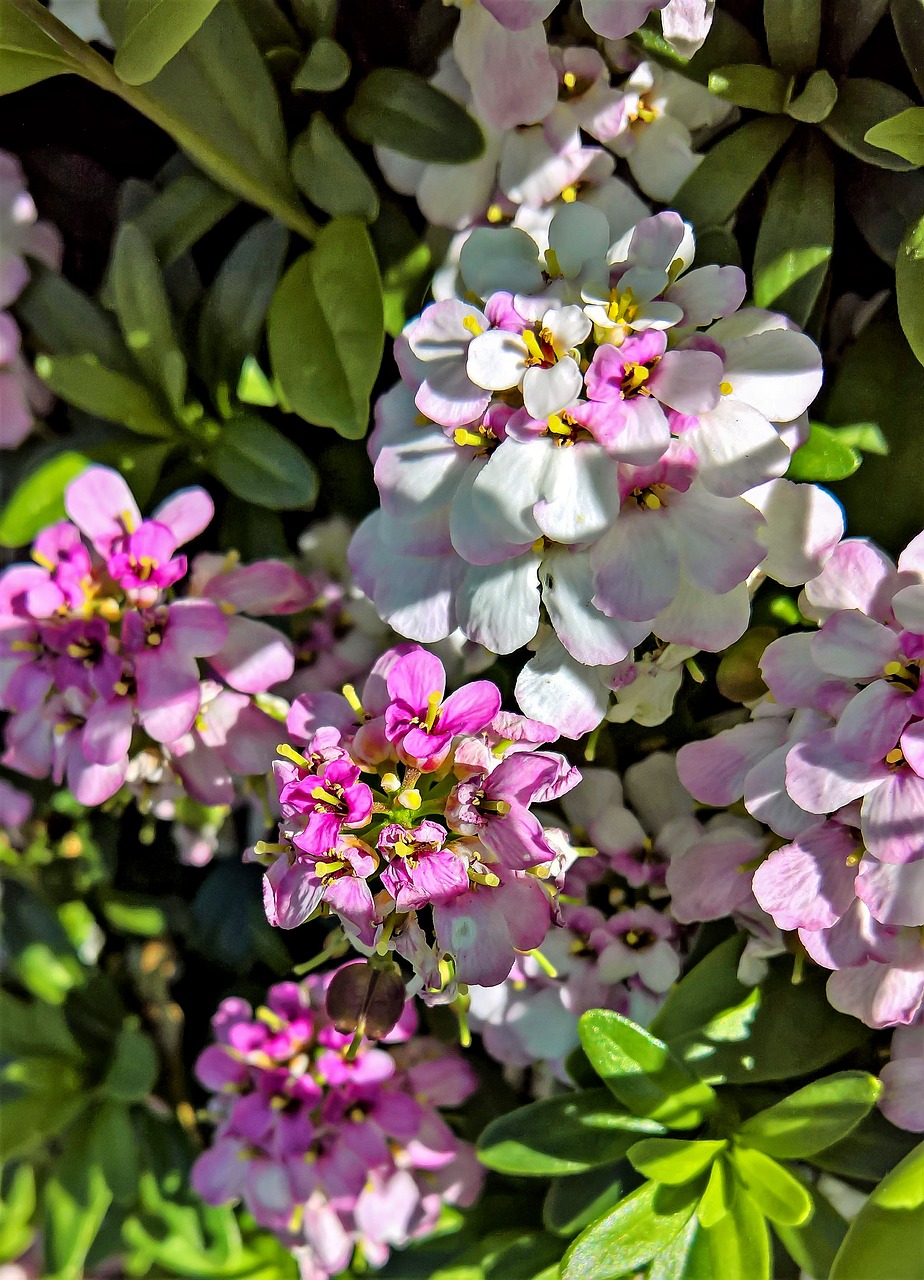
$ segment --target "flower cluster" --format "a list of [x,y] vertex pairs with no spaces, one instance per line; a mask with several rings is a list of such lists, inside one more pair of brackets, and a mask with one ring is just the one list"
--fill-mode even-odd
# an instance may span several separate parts
[[760,668],[773,700],[756,706],[752,720],[706,741],[683,746],[678,757],[681,779],[704,804],[727,805],[743,797],[747,809],[786,840],[753,873],[753,894],[782,930],[795,930],[808,955],[833,972],[827,985],[831,1003],[875,1027],[910,1024],[924,1004],[924,955],[919,940],[924,918],[924,684],[920,678],[924,652],[924,533],[907,547],[896,564],[866,539],[843,540],[820,575],[805,586],[802,611],[821,624],[815,635],[804,632],[775,640],[764,652]]
[[445,672],[438,658],[413,644],[387,652],[373,669],[360,698],[347,686],[345,696],[305,694],[294,701],[286,725],[301,750],[283,744],[275,769],[282,818],[278,845],[257,844],[254,854],[266,864],[265,905],[270,923],[292,929],[322,908],[337,915],[352,942],[367,953],[392,951],[411,963],[424,994],[452,997],[459,983],[497,984],[507,977],[517,952],[528,952],[544,940],[552,915],[557,855],[529,804],[553,800],[575,786],[581,775],[559,755],[540,749],[558,736],[550,726],[502,712],[500,692],[488,681],[469,682],[444,699]]
[[388,1049],[351,1045],[351,1037],[336,1030],[323,1010],[323,997],[330,975],[271,987],[265,1005],[254,1012],[242,998],[224,999],[212,1021],[216,1043],[203,1050],[195,1067],[200,1082],[215,1095],[209,1106],[218,1123],[211,1147],[197,1159],[192,1172],[193,1187],[211,1205],[240,1199],[259,1224],[277,1234],[298,1258],[304,1280],[325,1280],[348,1267],[355,1253],[375,1268],[385,1262],[391,1249],[432,1231],[443,1204],[471,1204],[482,1177],[472,1149],[454,1135],[437,1109],[457,1107],[475,1090],[475,1075],[458,1055],[434,1039],[410,1036],[416,1022],[409,1004]]
[[674,212],[644,219],[612,245],[605,216],[577,203],[554,216],[545,253],[522,228],[475,230],[461,250],[460,271],[468,288],[484,305],[449,298],[428,306],[395,347],[403,381],[380,400],[370,447],[383,507],[360,526],[350,552],[356,579],[396,631],[422,641],[436,640],[459,626],[466,636],[501,654],[531,643],[538,650],[516,688],[522,710],[577,738],[603,718],[618,665],[649,636],[715,652],[744,634],[750,615],[748,580],[756,570],[792,586],[817,575],[844,530],[840,508],[825,491],[780,479],[804,434],[804,414],[821,384],[821,359],[815,344],[782,316],[755,308],[741,310],[745,281],[737,267],[692,267],[692,229]]
[[206,805],[230,804],[234,797],[234,778],[265,773],[278,733],[277,723],[258,706],[254,697],[292,675],[294,661],[290,642],[262,616],[295,612],[311,598],[308,584],[290,566],[275,560],[239,567],[234,556],[202,555],[194,561],[186,598],[176,600],[173,589],[187,574],[187,559],[177,549],[205,530],[214,507],[206,491],[195,487],[176,492],[144,521],[124,480],[108,467],[90,467],[69,485],[65,501],[69,518],[44,530],[34,542],[31,564],[15,564],[0,575],[0,707],[12,712],[6,724],[3,764],[29,776],[64,780],[80,802],[94,806],[113,796],[127,778],[139,787],[154,779],[163,786],[176,774],[189,795]]
[[29,435],[36,419],[51,410],[52,397],[21,354],[21,335],[16,321],[6,309],[19,297],[31,278],[26,258],[32,258],[54,269],[60,268],[63,248],[59,234],[51,224],[39,220],[35,204],[27,190],[21,166],[14,155],[0,151],[0,449],[14,449]]

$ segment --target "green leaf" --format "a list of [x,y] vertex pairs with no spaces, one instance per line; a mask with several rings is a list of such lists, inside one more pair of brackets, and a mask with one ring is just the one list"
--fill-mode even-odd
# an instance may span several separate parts
[[484,140],[480,127],[460,104],[412,72],[391,68],[378,68],[363,80],[346,115],[346,123],[351,132],[363,142],[392,149],[426,163],[464,164],[476,159],[484,152]]
[[32,282],[17,303],[17,312],[35,333],[41,345],[53,355],[90,356],[107,368],[130,377],[135,371],[135,364],[114,322],[103,309],[58,273],[46,268],[34,271]]
[[314,249],[297,260],[288,270],[277,289],[269,311],[268,336],[273,371],[294,411],[307,421],[333,428],[349,439],[362,438],[368,425],[370,396],[379,368],[384,342],[381,282],[367,231],[358,219],[336,219],[323,228]]
[[349,77],[351,66],[349,57],[338,41],[323,35],[312,46],[292,84],[293,90],[325,93],[334,91],[342,87]]
[[0,1163],[30,1153],[49,1137],[60,1132],[68,1126],[86,1105],[89,1096],[83,1081],[73,1066],[59,1058],[45,1060],[32,1058],[10,1064],[0,1072]]
[[878,1079],[863,1072],[845,1071],[809,1084],[773,1106],[754,1115],[742,1124],[736,1135],[740,1143],[758,1148],[771,1156],[787,1158],[802,1158],[815,1154],[846,1136],[867,1114],[874,1105],[883,1087]]
[[763,56],[761,47],[746,26],[723,9],[716,9],[705,42],[686,64],[682,74],[706,86],[709,71],[723,65],[760,62]]
[[386,270],[383,277],[383,307],[386,333],[393,338],[399,335],[410,317],[419,311],[427,288],[433,261],[432,250],[427,243],[419,243],[406,256]]
[[823,25],[822,46],[825,51],[825,64],[835,71],[842,72],[869,37],[889,6],[889,0],[828,0],[823,6]]
[[701,1195],[701,1183],[695,1183],[680,1187],[668,1187],[647,1181],[617,1206],[612,1212],[592,1225],[574,1243],[566,1255],[562,1271],[562,1280],[613,1280],[644,1265],[670,1244],[684,1229],[696,1210]]
[[789,137],[794,126],[791,120],[781,117],[750,121],[722,139],[707,152],[702,162],[674,197],[674,207],[698,229],[722,224],[729,219]]
[[223,263],[204,297],[199,315],[197,335],[197,363],[199,371],[216,397],[217,406],[227,414],[231,413],[231,393],[236,389],[245,359],[257,351],[267,311],[281,272],[289,237],[281,223],[266,218],[251,227],[237,243]]
[[922,1223],[924,1219],[924,1142],[894,1168],[875,1189],[849,1228],[832,1266],[829,1280],[920,1280],[922,1273]]
[[156,257],[165,267],[173,263],[225,217],[237,204],[236,198],[214,182],[200,174],[184,174],[154,195],[140,212],[132,214],[129,220],[141,230],[150,243]]
[[772,183],[756,244],[754,259],[754,300],[759,307],[780,309],[804,326],[810,316],[826,277],[834,240],[834,169],[825,148],[817,138],[809,134],[789,149]]
[[880,122],[867,131],[864,140],[874,146],[886,149],[918,166],[924,165],[924,107],[911,107],[886,120]]
[[869,164],[882,168],[904,171],[915,167],[911,162],[867,142],[866,135],[876,125],[914,106],[912,100],[899,90],[888,84],[871,78],[847,79],[840,84],[837,104],[821,125],[830,138],[846,151]]
[[647,1280],[696,1280],[695,1276],[689,1269],[690,1256],[699,1231],[697,1219],[693,1217],[682,1231],[664,1248],[659,1252],[650,1265],[647,1275]]
[[896,262],[896,290],[900,322],[909,345],[920,363],[924,366],[924,216],[916,224],[910,227],[901,244]]
[[710,1228],[727,1215],[735,1190],[728,1163],[723,1157],[712,1163],[707,1182],[699,1203],[697,1211],[698,1220],[704,1228]]
[[658,1121],[671,1128],[696,1127],[715,1104],[715,1096],[711,1088],[694,1077],[672,1057],[667,1046],[648,1032],[617,1013],[603,1010],[593,1010],[582,1015],[579,1021],[579,1032],[584,1049],[595,1070],[618,1100],[637,1115]]
[[[771,1280],[771,1259],[769,1235],[764,1217],[755,1201],[739,1188],[733,1196],[727,1212],[708,1227],[701,1226],[697,1241],[698,1249],[708,1256],[708,1262],[702,1257],[703,1271],[695,1274],[713,1280]],[[688,1280],[694,1280],[688,1271]]]
[[21,1163],[11,1172],[0,1201],[0,1262],[12,1261],[20,1257],[27,1251],[35,1236],[34,1222],[36,1205],[35,1173],[30,1166]]
[[88,467],[90,461],[81,454],[67,451],[55,455],[29,474],[16,488],[0,514],[0,545],[13,548],[29,545],[41,530],[65,517],[64,494],[69,484]]
[[118,48],[114,62],[115,71],[124,82],[135,86],[151,81],[194,35],[214,8],[218,0],[129,0],[126,13],[124,34]]
[[870,1183],[877,1183],[913,1148],[917,1140],[916,1136],[891,1124],[876,1107],[847,1136],[810,1158],[812,1164],[838,1177]]
[[669,1044],[676,1045],[701,1032],[713,1018],[739,1005],[751,993],[737,978],[737,970],[746,939],[737,933],[712,949],[671,988],[664,1003],[650,1025],[650,1030]]
[[786,475],[790,480],[826,483],[843,479],[855,472],[861,463],[861,457],[858,451],[843,440],[835,429],[812,423],[808,440],[795,453]]
[[88,1125],[84,1122],[68,1136],[63,1156],[44,1185],[44,1224],[43,1237],[46,1280],[82,1280],[87,1255],[112,1201],[112,1195],[99,1164],[90,1156],[90,1134]]
[[139,227],[130,222],[121,225],[115,240],[109,274],[116,312],[124,340],[148,382],[161,391],[174,411],[178,414],[184,409],[187,375],[186,364],[175,335],[171,311],[159,264],[149,241]]
[[99,364],[94,356],[40,356],[36,361],[36,372],[57,395],[78,408],[96,416],[120,424],[141,435],[171,438],[175,435],[175,427],[151,392],[143,384]]
[[816,66],[821,26],[821,0],[764,0],[763,13],[768,48],[772,65],[788,72],[803,72],[812,70]]
[[318,479],[316,471],[301,451],[276,428],[258,416],[241,413],[230,419],[224,426],[219,439],[206,455],[205,466],[233,493],[251,503],[276,510],[305,509],[313,506],[318,494]]
[[500,1172],[522,1176],[554,1176],[580,1173],[593,1167],[620,1159],[641,1133],[663,1133],[661,1125],[616,1111],[610,1092],[603,1089],[594,1089],[541,1100],[497,1118],[486,1127],[478,1142],[478,1155],[483,1164]]
[[143,1101],[150,1093],[158,1076],[159,1066],[158,1057],[151,1038],[142,1032],[126,1025],[120,1032],[115,1047],[115,1054],[103,1082],[103,1088],[110,1098],[123,1102]]
[[890,9],[895,31],[909,71],[920,93],[924,95],[924,20],[924,0],[892,0]]
[[132,1204],[137,1198],[140,1167],[137,1141],[128,1106],[121,1102],[115,1100],[104,1102],[95,1109],[90,1128],[88,1156],[91,1162],[99,1166],[115,1201],[120,1204]]
[[787,1226],[799,1226],[806,1222],[813,1212],[812,1197],[803,1185],[787,1170],[760,1150],[735,1145],[730,1156],[736,1174],[766,1216],[775,1222]]
[[334,217],[353,215],[369,222],[374,221],[379,211],[378,195],[362,167],[322,114],[315,112],[307,129],[296,139],[291,156],[292,172],[297,184],[313,204]]
[[754,64],[720,66],[709,73],[708,88],[715,96],[740,107],[757,110],[770,114],[780,114],[785,108],[789,84],[788,79],[775,69]]
[[79,1060],[81,1051],[68,1029],[64,1015],[59,1008],[44,1003],[23,1001],[4,991],[0,991],[0,1055],[11,1057],[61,1057]]
[[593,1167],[583,1173],[553,1178],[543,1204],[543,1223],[549,1231],[570,1238],[615,1206],[622,1197],[624,1176],[627,1172],[625,1162],[621,1160]]
[[828,1276],[835,1256],[847,1230],[847,1223],[822,1194],[813,1190],[813,1213],[806,1222],[797,1227],[774,1223],[774,1231],[787,1251],[802,1270],[813,1276]]
[[76,64],[53,39],[14,6],[10,0],[0,0],[0,95],[12,93],[53,76],[77,71]]
[[627,1156],[632,1165],[645,1177],[657,1182],[673,1185],[681,1185],[704,1173],[727,1146],[726,1140],[700,1140],[648,1139],[637,1143],[629,1149]]
[[794,119],[807,123],[818,123],[827,118],[833,109],[838,97],[837,85],[829,73],[821,68],[810,76],[802,92],[791,99],[785,109],[787,114]]
[[159,901],[138,895],[116,890],[108,890],[100,905],[107,921],[117,931],[144,937],[156,936],[165,932],[167,927],[166,916]]

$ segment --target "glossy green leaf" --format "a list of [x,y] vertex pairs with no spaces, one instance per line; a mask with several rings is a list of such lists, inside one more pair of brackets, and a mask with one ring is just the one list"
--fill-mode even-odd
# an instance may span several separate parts
[[789,72],[803,72],[812,70],[816,66],[821,26],[821,0],[764,0],[763,10],[765,31],[770,58],[773,66]]
[[0,0],[0,95],[14,92],[51,77],[76,71],[76,64],[53,39],[14,6],[10,0]]
[[[754,1199],[739,1189],[733,1195],[727,1212],[708,1227],[701,1226],[697,1242],[701,1271],[695,1273],[697,1280],[755,1280],[771,1280],[771,1256],[769,1235],[764,1217]],[[688,1270],[686,1280],[695,1280]]]
[[153,196],[139,212],[130,215],[130,219],[142,232],[150,243],[157,259],[165,267],[177,260],[225,217],[237,204],[236,198],[214,182],[200,174],[183,174]]
[[664,1132],[660,1125],[633,1115],[626,1115],[615,1108],[611,1094],[604,1089],[594,1089],[541,1100],[501,1116],[490,1123],[481,1135],[478,1146],[479,1159],[488,1167],[504,1173],[526,1176],[554,1176],[579,1173],[598,1165],[619,1160],[641,1134]]
[[758,1148],[771,1156],[795,1159],[813,1155],[843,1138],[863,1119],[875,1104],[882,1087],[878,1079],[863,1072],[845,1071],[827,1077],[804,1087],[775,1105],[752,1116],[738,1130],[737,1137],[741,1143]]
[[307,509],[313,506],[318,494],[318,479],[316,471],[301,451],[276,428],[255,415],[241,413],[232,418],[224,425],[220,438],[206,455],[205,465],[231,492],[251,503],[276,510]]
[[903,53],[907,67],[920,93],[924,96],[924,0],[892,0],[890,10],[897,37]]
[[701,1184],[695,1183],[682,1187],[668,1187],[647,1181],[617,1206],[613,1211],[589,1227],[574,1243],[566,1255],[562,1271],[562,1280],[614,1280],[643,1266],[671,1243],[685,1228],[696,1210],[701,1192]]
[[[646,1280],[697,1280],[696,1276],[690,1269],[691,1255],[699,1230],[699,1225],[694,1215],[679,1234],[663,1248],[659,1252],[650,1264]],[[712,1277],[703,1277],[702,1280],[713,1280]]]
[[862,462],[860,453],[841,438],[836,430],[813,422],[808,439],[795,453],[786,475],[790,480],[828,483],[843,479],[853,474]]
[[346,117],[347,126],[353,134],[363,142],[389,148],[427,163],[463,164],[478,158],[484,150],[484,138],[477,123],[460,104],[415,74],[394,68],[378,68],[363,80]]
[[187,374],[185,359],[177,341],[170,305],[155,252],[145,234],[133,223],[124,223],[118,231],[114,245],[109,274],[115,308],[124,340],[147,381],[159,390],[177,414],[184,408]]
[[789,80],[777,70],[756,64],[720,66],[709,73],[708,88],[714,95],[738,106],[771,114],[781,113],[785,107]]
[[64,494],[70,482],[85,470],[90,463],[84,455],[65,450],[40,465],[19,484],[0,514],[0,545],[11,548],[29,545],[41,530],[65,517]]
[[635,1114],[655,1120],[669,1127],[692,1127],[699,1124],[715,1103],[714,1092],[673,1059],[667,1046],[642,1028],[617,1013],[603,1010],[594,1010],[582,1015],[578,1025],[582,1045],[595,1070],[618,1100]]
[[888,150],[917,166],[924,166],[924,107],[911,107],[886,120],[880,122],[867,131],[864,140],[874,146]]
[[269,311],[268,337],[273,370],[292,409],[307,421],[333,428],[348,438],[362,438],[368,425],[370,396],[379,368],[384,342],[381,282],[366,228],[356,219],[334,219],[322,231],[313,250],[299,258],[288,270],[277,289]]
[[118,423],[141,435],[172,438],[176,430],[165,410],[149,389],[140,382],[99,364],[93,356],[40,356],[36,361],[36,372],[55,394],[78,408],[103,419]]
[[820,69],[811,75],[800,93],[791,98],[785,109],[787,114],[794,119],[807,123],[818,123],[827,118],[837,101],[838,92],[836,83],[826,70]]
[[123,37],[119,44],[114,63],[115,72],[128,84],[139,85],[151,81],[194,35],[217,4],[219,0],[128,0]]
[[349,77],[351,66],[349,57],[337,40],[324,36],[315,41],[291,85],[296,90],[326,93],[335,91],[343,86]]
[[865,43],[889,7],[889,0],[826,0],[822,7],[822,45],[825,56],[825,63],[833,71],[842,73]]
[[924,1221],[924,1142],[894,1168],[874,1190],[852,1223],[834,1260],[829,1280],[920,1280],[922,1273],[922,1225]]
[[135,365],[111,316],[58,272],[41,268],[33,270],[32,282],[17,303],[17,313],[35,334],[40,345],[53,355],[90,355],[107,368],[130,377],[135,371]]
[[812,1193],[813,1209],[811,1217],[804,1223],[798,1226],[790,1226],[779,1223],[772,1224],[774,1231],[786,1250],[803,1271],[812,1276],[828,1276],[835,1256],[849,1225],[816,1188]]
[[377,192],[360,164],[321,113],[314,113],[307,129],[297,139],[292,149],[291,162],[293,175],[299,187],[314,205],[332,216],[355,216],[367,221],[374,221],[378,214],[379,204]]
[[36,1203],[35,1173],[27,1164],[20,1164],[10,1173],[0,1201],[0,1260],[15,1259],[26,1253],[35,1235],[34,1223]]
[[869,164],[882,168],[897,170],[905,170],[915,167],[909,161],[866,141],[866,135],[873,127],[913,106],[912,100],[893,86],[872,78],[853,78],[840,83],[837,104],[821,125],[831,139],[848,152]]
[[713,1018],[740,1005],[750,992],[737,978],[737,968],[746,941],[740,934],[728,938],[710,951],[673,986],[650,1025],[651,1032],[675,1047],[703,1030]]
[[288,234],[281,224],[270,218],[257,223],[244,234],[224,261],[205,295],[200,309],[197,333],[197,367],[215,396],[217,406],[227,415],[232,411],[231,396],[237,387],[245,360],[258,350],[268,307],[279,279],[288,243]]
[[738,1178],[766,1216],[776,1223],[796,1227],[806,1222],[813,1212],[812,1197],[803,1185],[789,1171],[763,1152],[754,1148],[736,1146],[731,1150],[730,1158]]
[[713,1163],[697,1209],[697,1216],[700,1223],[704,1228],[710,1228],[727,1215],[735,1192],[735,1188],[728,1163],[723,1157]]
[[674,207],[698,229],[722,224],[729,219],[789,137],[794,126],[791,120],[782,117],[751,120],[722,139],[707,152],[702,162],[682,186],[673,201]]
[[726,1140],[683,1140],[659,1138],[643,1140],[633,1145],[627,1153],[627,1157],[633,1166],[645,1177],[657,1182],[673,1185],[681,1185],[704,1173],[727,1146]]
[[779,309],[803,326],[808,320],[825,280],[834,242],[834,169],[824,145],[815,137],[809,135],[796,141],[788,151],[773,181],[756,243],[754,259],[754,300],[759,307]]
[[150,1037],[127,1025],[121,1031],[116,1042],[114,1058],[110,1064],[103,1082],[103,1088],[110,1098],[123,1102],[142,1101],[152,1090],[158,1074],[159,1066],[156,1050]]
[[917,1140],[916,1136],[891,1124],[876,1107],[844,1138],[811,1157],[812,1164],[839,1177],[873,1184],[882,1180],[890,1170],[912,1150]]
[[909,345],[920,363],[924,366],[924,215],[920,220],[909,229],[901,244],[896,262],[896,290],[900,322]]
[[623,1180],[628,1170],[624,1159],[597,1166],[584,1172],[553,1178],[543,1204],[543,1223],[549,1231],[570,1238],[615,1206],[623,1196]]

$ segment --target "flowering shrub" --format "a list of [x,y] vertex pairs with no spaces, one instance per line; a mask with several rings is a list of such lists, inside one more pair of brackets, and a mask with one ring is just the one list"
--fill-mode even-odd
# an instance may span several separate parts
[[188,1276],[248,1280],[666,1280],[911,1280],[919,1265],[924,1158],[921,1059],[924,1024],[924,546],[917,423],[924,398],[924,114],[919,4],[821,0],[458,0],[358,6],[324,0],[0,0],[0,519],[0,1274],[4,1280]]

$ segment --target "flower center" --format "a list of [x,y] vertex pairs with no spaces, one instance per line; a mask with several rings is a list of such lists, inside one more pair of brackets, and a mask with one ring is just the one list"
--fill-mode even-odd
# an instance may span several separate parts
[[629,498],[634,501],[639,509],[643,511],[647,510],[656,511],[668,506],[666,496],[669,491],[669,486],[662,483],[658,483],[642,488],[637,488],[631,491]]
[[526,362],[529,367],[549,368],[558,362],[558,356],[554,347],[554,338],[550,328],[538,327],[534,329],[523,330],[522,337],[528,353]]
[[631,287],[627,287],[622,293],[616,286],[610,290],[609,301],[607,308],[607,314],[610,320],[615,323],[630,323],[636,318],[639,308],[635,301]]

